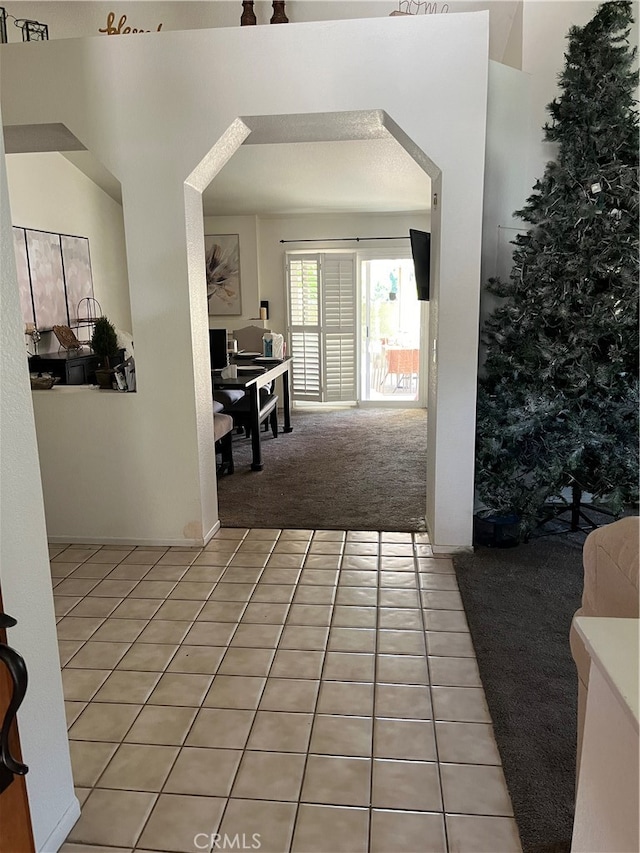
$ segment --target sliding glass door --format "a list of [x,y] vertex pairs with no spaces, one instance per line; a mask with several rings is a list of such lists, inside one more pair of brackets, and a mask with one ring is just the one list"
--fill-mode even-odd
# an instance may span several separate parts
[[307,402],[343,403],[355,401],[373,405],[423,406],[426,398],[423,370],[427,321],[427,303],[418,302],[413,263],[408,250],[404,256],[367,253],[325,251],[321,253],[287,253],[288,340],[293,361],[292,378],[292,399],[298,403]]
[[410,257],[379,257],[370,259],[360,258],[360,314],[361,318],[360,375],[360,396],[363,401],[375,402],[422,405],[423,392],[422,371],[423,329],[427,323],[423,316],[427,304],[418,302],[413,263]]

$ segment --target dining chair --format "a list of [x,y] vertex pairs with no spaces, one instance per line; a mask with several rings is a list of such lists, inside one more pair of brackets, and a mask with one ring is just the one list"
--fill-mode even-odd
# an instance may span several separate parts
[[214,400],[214,442],[217,453],[220,453],[221,460],[220,465],[217,465],[216,470],[217,475],[221,476],[234,473],[234,466],[232,448],[232,440],[234,424],[233,418],[229,415],[224,413],[222,404]]
[[234,331],[233,335],[238,344],[238,350],[244,350],[250,352],[259,352],[262,356],[263,350],[263,335],[271,333],[271,329],[267,329],[254,325],[250,325]]

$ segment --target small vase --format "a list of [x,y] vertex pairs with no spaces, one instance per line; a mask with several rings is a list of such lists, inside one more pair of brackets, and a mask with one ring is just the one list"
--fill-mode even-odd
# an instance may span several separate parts
[[253,0],[243,0],[242,4],[243,10],[240,23],[244,26],[256,25],[257,21],[254,9],[254,4]]
[[285,12],[285,0],[273,0],[272,7],[273,5],[273,14],[270,23],[273,24],[288,23],[289,20]]

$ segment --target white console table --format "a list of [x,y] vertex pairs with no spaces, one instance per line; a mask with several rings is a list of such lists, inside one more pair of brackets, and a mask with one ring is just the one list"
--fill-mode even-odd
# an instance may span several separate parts
[[587,703],[571,853],[639,853],[639,839],[639,619],[577,617],[575,624],[591,658]]

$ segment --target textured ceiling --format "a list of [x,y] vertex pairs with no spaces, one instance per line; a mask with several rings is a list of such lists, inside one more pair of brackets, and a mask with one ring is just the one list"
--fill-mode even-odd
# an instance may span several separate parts
[[276,214],[428,210],[430,206],[430,181],[427,175],[393,138],[334,142],[310,142],[252,145],[243,145],[216,177],[203,195],[204,215]]

